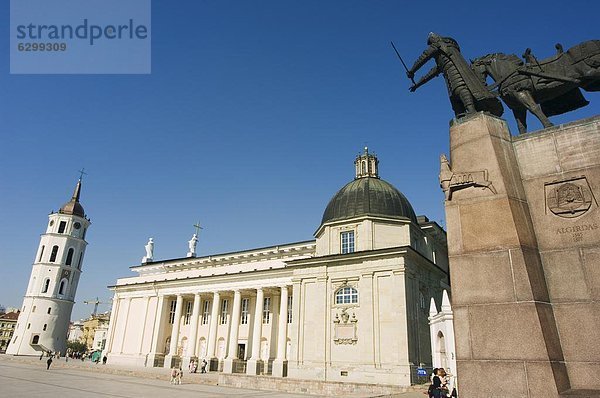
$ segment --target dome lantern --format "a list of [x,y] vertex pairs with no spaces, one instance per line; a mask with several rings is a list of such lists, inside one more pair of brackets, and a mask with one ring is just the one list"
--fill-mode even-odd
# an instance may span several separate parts
[[356,174],[355,179],[367,177],[379,178],[378,173],[378,160],[375,154],[369,153],[368,147],[364,147],[364,153],[357,156],[354,163],[355,164]]

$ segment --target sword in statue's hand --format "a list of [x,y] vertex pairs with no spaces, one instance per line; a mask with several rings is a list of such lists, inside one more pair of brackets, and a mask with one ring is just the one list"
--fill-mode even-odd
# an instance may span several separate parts
[[416,86],[416,82],[414,80],[412,73],[409,72],[409,70],[406,65],[395,46],[393,42],[394,41],[390,41],[391,45],[404,68],[406,70],[407,76],[411,81],[413,83],[413,87]]

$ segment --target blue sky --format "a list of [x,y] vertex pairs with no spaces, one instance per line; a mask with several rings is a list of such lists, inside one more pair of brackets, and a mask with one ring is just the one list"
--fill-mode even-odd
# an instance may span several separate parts
[[[407,195],[417,212],[439,222],[444,219],[443,198],[437,180],[440,153],[448,152],[448,121],[453,117],[441,76],[412,94],[408,92],[409,83],[388,42],[392,39],[409,65],[425,47],[428,31],[457,38],[467,59],[493,52],[521,54],[529,46],[540,59],[552,55],[558,40],[566,47],[598,37],[598,1],[545,2],[539,1],[467,2],[341,1],[154,1],[152,9],[152,73],[148,75],[9,75],[9,2],[0,2],[0,136],[0,203],[3,219],[0,225],[0,267],[5,277],[0,293],[0,304],[19,307],[28,282],[32,262],[49,213],[69,199],[81,166],[90,174],[84,180],[81,201],[93,223],[87,236],[89,243],[72,319],[88,316],[92,308],[81,304],[84,299],[111,297],[106,286],[131,273],[128,266],[139,264],[148,237],[154,236],[156,260],[185,256],[194,223],[200,220],[204,227],[197,247],[202,255],[311,239],[330,197],[353,177],[353,159],[366,143],[380,158],[380,175]],[[559,123],[600,114],[600,93],[584,93],[591,104],[584,109],[551,119]],[[517,133],[511,114],[505,113],[512,131]],[[539,129],[539,123],[530,117],[530,130]]]

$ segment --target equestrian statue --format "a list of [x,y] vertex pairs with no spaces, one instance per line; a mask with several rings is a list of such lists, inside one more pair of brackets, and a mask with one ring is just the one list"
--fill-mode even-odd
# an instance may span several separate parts
[[[453,109],[457,118],[481,111],[500,117],[503,112],[502,106],[497,99],[498,96],[512,111],[521,134],[527,132],[526,111],[533,113],[540,121],[545,128],[554,125],[549,121],[548,116],[559,115],[590,104],[583,96],[581,89],[589,92],[600,91],[600,40],[592,40],[581,43],[565,51],[560,43],[555,46],[557,53],[551,57],[539,61],[528,48],[523,55],[525,62],[513,54],[492,53],[476,59],[469,64],[461,55],[459,46],[454,39],[430,33],[428,40],[428,47],[407,72],[407,76],[413,81],[411,92],[441,73],[444,75]],[[435,59],[436,66],[415,83],[413,79],[415,72],[430,59]],[[485,84],[488,77],[495,81],[490,85]]]

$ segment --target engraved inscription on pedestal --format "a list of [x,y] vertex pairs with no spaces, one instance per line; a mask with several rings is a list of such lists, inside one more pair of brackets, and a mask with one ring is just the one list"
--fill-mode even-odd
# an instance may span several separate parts
[[582,216],[591,208],[592,204],[597,204],[586,177],[582,176],[566,180],[548,183],[544,184],[546,203],[546,213],[550,212],[558,217],[569,218],[574,218]]

